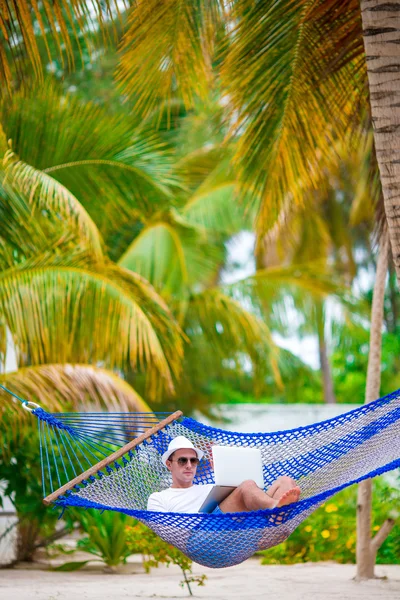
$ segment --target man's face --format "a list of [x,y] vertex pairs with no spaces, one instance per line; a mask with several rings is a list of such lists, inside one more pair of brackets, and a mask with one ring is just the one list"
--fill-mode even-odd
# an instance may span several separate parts
[[[191,449],[179,449],[173,453],[170,459],[166,461],[166,464],[171,473],[174,487],[189,487],[191,486],[197,470],[197,464],[192,464],[190,459],[197,459],[197,455],[195,451]],[[186,461],[178,459],[188,459]],[[179,464],[183,462],[186,464]]]

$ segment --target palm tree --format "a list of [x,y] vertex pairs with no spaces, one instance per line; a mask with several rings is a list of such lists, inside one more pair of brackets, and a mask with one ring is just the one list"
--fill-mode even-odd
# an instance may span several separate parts
[[[23,395],[45,400],[49,409],[60,408],[63,402],[82,403],[87,396],[103,405],[126,408],[143,408],[147,406],[134,390],[112,372],[118,368],[120,372],[129,367],[134,373],[147,372],[149,398],[164,388],[171,392],[179,372],[182,350],[181,334],[166,304],[143,278],[112,263],[104,254],[101,236],[94,222],[71,191],[46,173],[22,161],[7,145],[5,133],[0,129],[0,149],[4,155],[0,177],[0,352],[3,369],[9,352],[15,352],[18,371],[1,376]],[[1,411],[18,416],[13,403],[4,403]]]
[[[111,118],[104,109],[67,97],[55,87],[47,86],[30,94],[19,93],[3,101],[1,117],[18,154],[36,168],[16,165],[12,167],[26,173],[25,181],[47,178],[66,189],[85,218],[98,227],[110,258],[115,260],[135,278],[144,277],[169,306],[182,328],[189,343],[185,348],[184,376],[175,380],[176,400],[163,395],[164,406],[170,408],[178,400],[188,412],[201,405],[207,411],[207,394],[202,395],[204,377],[193,365],[206,364],[213,355],[208,372],[220,375],[229,361],[243,369],[243,355],[250,356],[260,376],[271,368],[279,382],[276,351],[263,314],[255,309],[261,297],[279,312],[285,286],[296,285],[298,290],[311,290],[320,297],[336,287],[327,280],[328,275],[318,266],[314,275],[306,264],[299,264],[293,269],[273,269],[258,273],[256,286],[240,282],[235,286],[221,286],[220,277],[226,255],[225,242],[234,234],[252,224],[252,213],[236,200],[241,192],[232,164],[233,147],[224,143],[223,107],[211,96],[189,116],[178,106],[182,117],[175,121],[174,128],[162,129],[158,136],[153,130],[155,114],[139,124],[135,116],[122,110]],[[33,130],[44,148],[41,153],[30,143]],[[126,365],[125,372],[131,381],[138,382],[137,374]],[[165,103],[162,117],[166,120],[169,106]],[[239,291],[246,286],[247,299]],[[276,298],[276,284],[282,293]],[[34,199],[40,200],[39,186]],[[146,392],[140,381],[140,390]]]
[[[28,138],[24,138],[23,119],[12,113],[12,103],[6,121],[7,136],[0,128],[0,151],[3,157],[0,179],[0,355],[2,372],[10,354],[15,354],[17,370],[0,374],[1,382],[23,397],[36,401],[48,411],[98,409],[150,411],[149,407],[134,388],[119,376],[126,370],[146,379],[146,397],[153,399],[162,391],[172,394],[182,363],[182,333],[167,305],[144,278],[113,263],[106,255],[101,234],[94,222],[72,191],[47,172],[25,162],[14,152],[10,134],[13,123],[19,134],[12,137],[26,155],[37,156],[34,148],[41,138],[43,149],[53,142],[37,132],[39,137],[33,137],[33,127],[28,128]],[[19,533],[32,551],[40,529],[39,488],[26,505],[30,490],[40,479],[29,452],[36,430],[32,419],[2,390],[0,406],[2,441],[0,463],[2,478],[8,482],[6,493],[17,493],[15,500],[20,522]],[[120,159],[104,155],[95,163],[130,172],[133,198],[141,189],[151,190],[152,181],[146,171],[150,166],[149,148],[157,154],[157,148],[125,132],[126,146],[118,147],[123,155]],[[57,108],[62,111],[62,97],[48,93],[47,100],[53,99],[53,116],[55,124]],[[141,146],[141,168],[133,166],[134,140]],[[79,133],[70,126],[71,138],[66,141],[68,156],[75,155],[69,140],[78,143]],[[99,188],[87,186],[81,196],[94,200]],[[121,191],[126,180],[121,177],[119,189],[116,178],[112,181],[125,202],[125,196]],[[82,167],[83,160],[79,165],[63,163],[63,169]],[[21,101],[21,114],[29,113],[27,106]],[[26,479],[28,464],[31,468],[30,483]],[[37,119],[36,106],[32,106],[33,120]],[[49,130],[46,120],[41,124]],[[119,201],[117,193],[111,200]]]

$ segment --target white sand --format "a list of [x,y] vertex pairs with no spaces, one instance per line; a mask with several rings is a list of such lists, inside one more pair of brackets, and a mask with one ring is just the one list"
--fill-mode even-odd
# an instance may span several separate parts
[[[290,566],[261,566],[258,559],[250,559],[241,565],[221,570],[213,570],[194,565],[194,573],[205,573],[207,577],[206,585],[202,587],[192,586],[195,597],[217,600],[229,600],[233,598],[249,599],[300,600],[400,600],[400,566],[377,566],[377,574],[388,578],[362,582],[354,582],[355,567],[351,565],[340,565],[327,563],[305,564]],[[181,578],[180,570],[176,567],[153,569],[150,575],[144,574],[141,565],[133,564],[127,566],[124,573],[114,575],[104,573],[95,565],[74,573],[65,573],[23,568],[0,570],[0,600],[71,600],[71,598],[101,600],[133,598],[149,599],[154,598],[170,599],[188,597],[187,588],[183,589],[178,585]]]

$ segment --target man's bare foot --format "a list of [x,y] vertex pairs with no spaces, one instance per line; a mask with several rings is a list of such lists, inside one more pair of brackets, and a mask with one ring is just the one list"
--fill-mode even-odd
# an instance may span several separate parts
[[282,496],[277,501],[275,505],[275,507],[279,507],[293,503],[297,502],[299,499],[301,491],[299,487],[298,488],[297,486],[293,488],[284,492]]

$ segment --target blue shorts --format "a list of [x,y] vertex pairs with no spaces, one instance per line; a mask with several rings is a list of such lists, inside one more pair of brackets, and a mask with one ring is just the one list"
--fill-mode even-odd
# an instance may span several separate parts
[[221,510],[218,505],[217,505],[215,509],[213,510],[211,514],[224,514]]

